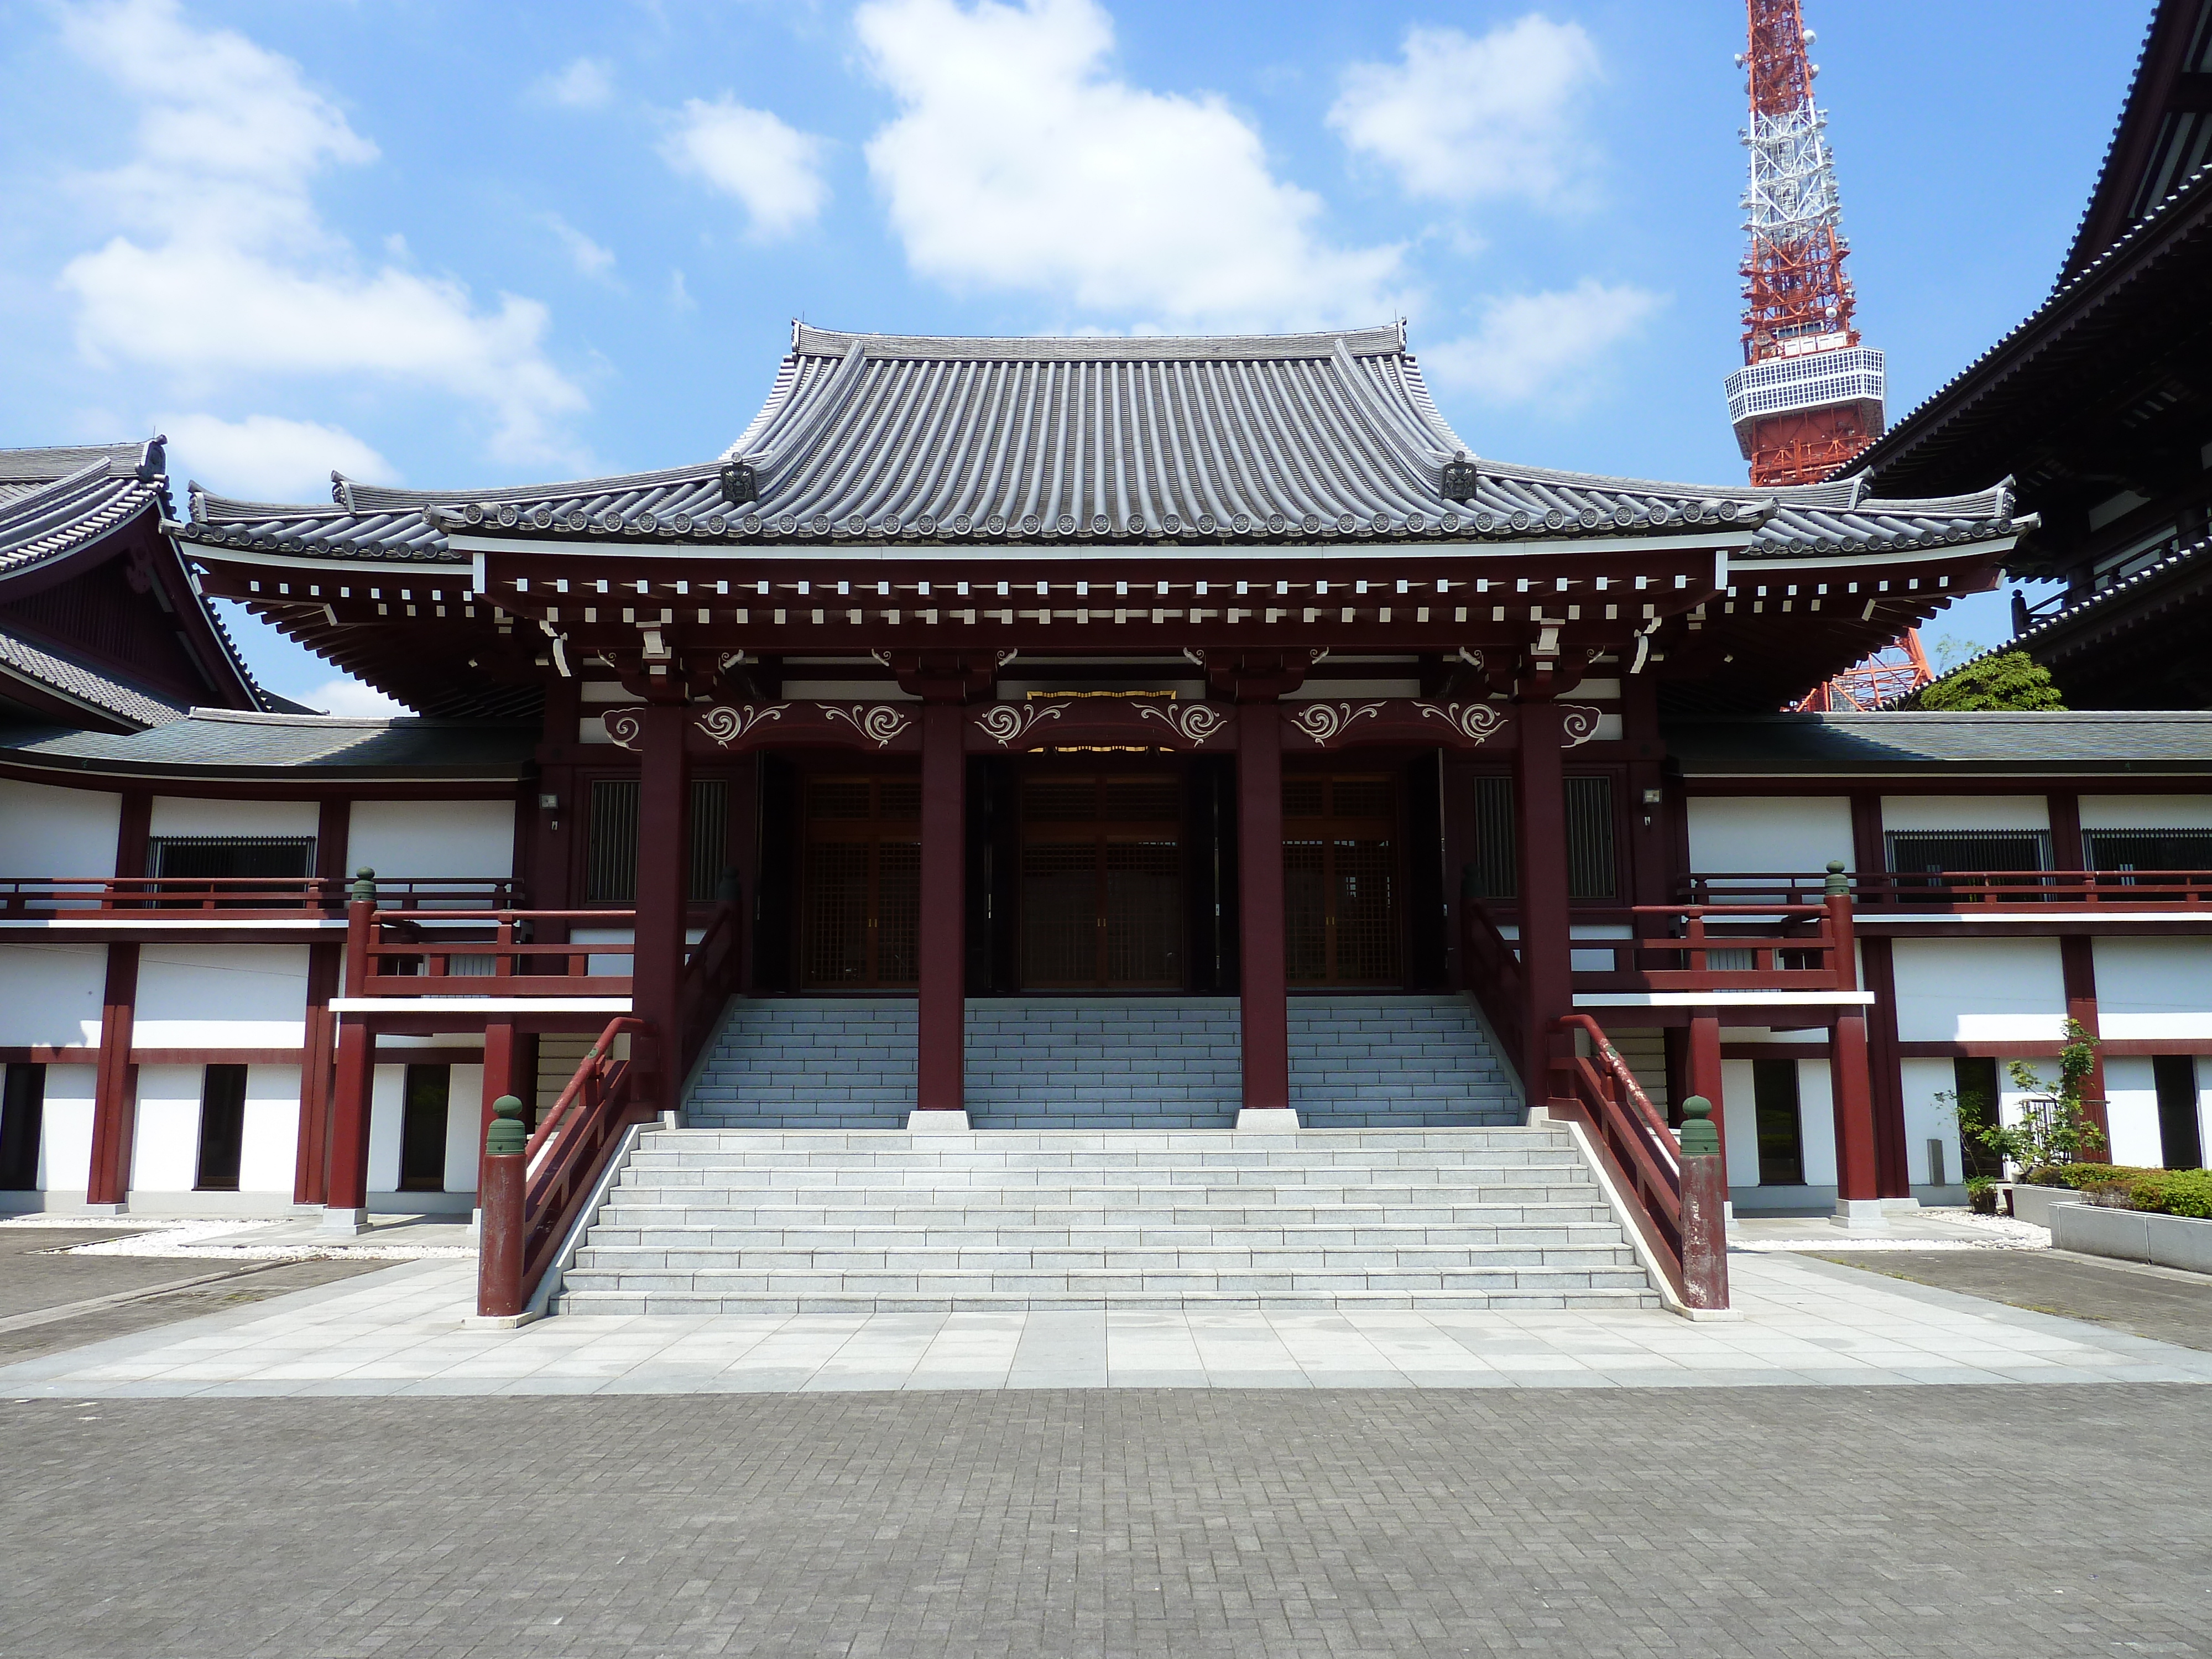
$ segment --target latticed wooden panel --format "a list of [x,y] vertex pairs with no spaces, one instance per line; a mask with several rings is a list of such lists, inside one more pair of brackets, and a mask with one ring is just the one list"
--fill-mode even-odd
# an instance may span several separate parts
[[1176,988],[1182,983],[1183,901],[1181,780],[1173,774],[1109,774],[1094,776],[1045,775],[1027,779],[1023,786],[1022,926],[1024,983],[1032,988]]
[[1286,975],[1293,984],[1387,986],[1401,981],[1395,783],[1388,775],[1326,776],[1295,775],[1283,781]]
[[800,982],[809,988],[879,988],[917,983],[920,904],[919,782],[912,778],[826,777],[808,780],[805,797],[805,841],[799,947]]

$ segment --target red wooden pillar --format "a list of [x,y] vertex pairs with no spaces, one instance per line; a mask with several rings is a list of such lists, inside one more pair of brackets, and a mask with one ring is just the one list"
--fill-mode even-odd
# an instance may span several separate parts
[[[1840,1006],[1828,1036],[1831,1088],[1838,1180],[1836,1223],[1858,1231],[1886,1231],[1881,1200],[1877,1132],[1871,1084],[1866,1015],[1862,1006]],[[1836,990],[1848,994],[1858,987],[1856,947],[1848,881],[1832,866],[1827,899]]]
[[1866,1015],[1870,1092],[1876,1138],[1878,1190],[1883,1198],[1911,1197],[1896,1004],[1893,942],[1888,937],[1861,937],[1859,944],[1865,987],[1875,997]]
[[[2068,1018],[2079,1024],[2092,1037],[2100,1035],[2100,1018],[2093,937],[2086,935],[2065,935],[2060,939],[2062,973]],[[2084,1115],[2107,1138],[2104,1150],[2097,1156],[2109,1158],[2109,1127],[2106,1103],[2106,1084],[2100,1050],[2081,1084]]]
[[[325,1231],[353,1234],[367,1227],[367,1177],[373,1101],[374,1036],[373,1026],[361,1015],[341,1015],[336,1021],[334,1070],[329,1118],[329,1145],[322,1226]],[[374,903],[373,873],[364,871],[353,888],[348,906],[349,929],[344,959],[344,990],[351,998],[365,995],[371,960],[368,952]]]
[[631,1009],[653,1031],[653,1070],[647,1076],[645,1098],[656,1110],[673,1110],[678,1105],[681,990],[684,973],[689,883],[690,775],[685,738],[692,717],[687,702],[669,701],[647,704],[643,714]]
[[310,946],[306,1000],[294,1201],[297,1205],[322,1205],[326,1198],[337,1020],[327,1006],[338,989],[344,948],[335,944]]
[[960,701],[941,695],[930,696],[921,710],[922,753],[916,1108],[921,1111],[964,1114],[965,715]]
[[1724,1190],[1727,1184],[1723,1059],[1719,1017],[1716,1012],[1697,1012],[1691,1016],[1686,1043],[1686,1095],[1701,1096],[1711,1105],[1711,1120],[1719,1137],[1716,1156],[1719,1157]]
[[1523,1092],[1531,1109],[1542,1108],[1549,1098],[1551,1042],[1559,1019],[1573,1011],[1562,750],[1562,713],[1557,703],[1544,696],[1523,698],[1517,702],[1518,736],[1515,758],[1520,959],[1526,1000],[1521,1045]]
[[87,1195],[88,1209],[119,1213],[127,1207],[133,1148],[137,1066],[131,1060],[140,946],[134,943],[109,945],[107,951]]
[[1242,1105],[1243,1112],[1290,1112],[1291,1109],[1287,1029],[1286,951],[1282,854],[1281,708],[1273,695],[1238,703],[1237,789]]

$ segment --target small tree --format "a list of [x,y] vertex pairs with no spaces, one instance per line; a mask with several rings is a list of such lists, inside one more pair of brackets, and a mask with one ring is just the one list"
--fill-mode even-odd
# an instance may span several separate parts
[[2015,1088],[2025,1095],[2049,1098],[2053,1103],[2048,1113],[2025,1112],[2018,1124],[1992,1123],[1974,1127],[1971,1133],[1984,1146],[2025,1172],[2039,1167],[2075,1162],[2082,1154],[2100,1152],[2106,1139],[2088,1115],[2083,1103],[2082,1086],[2095,1066],[2099,1042],[2081,1023],[2069,1017],[2064,1024],[2065,1044],[2059,1056],[2059,1077],[2055,1086],[2027,1061],[2014,1060],[2007,1068]]
[[1942,712],[2008,710],[2031,711],[2063,711],[2065,705],[2047,670],[2021,651],[2008,651],[1982,659],[1948,672],[1910,697],[1901,706],[1909,708]]

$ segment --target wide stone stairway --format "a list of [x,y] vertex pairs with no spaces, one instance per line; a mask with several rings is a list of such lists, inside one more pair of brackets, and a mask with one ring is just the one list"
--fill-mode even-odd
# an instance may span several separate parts
[[[1232,997],[1022,997],[971,1000],[966,1013],[966,1097],[976,1128],[1205,1129],[1234,1125],[1240,1092],[1238,1006]],[[1340,1128],[1510,1125],[1521,1121],[1515,1086],[1463,998],[1431,995],[1299,995],[1289,1003],[1292,1101],[1306,1127]],[[822,999],[733,1000],[686,1101],[686,1121],[696,1127],[902,1128],[913,1101],[915,1018],[913,999]]]
[[622,1170],[556,1294],[556,1310],[602,1314],[1133,1308],[1589,1309],[1656,1306],[1659,1299],[1578,1149],[1563,1127],[1539,1127],[1243,1132],[1206,1130],[805,1131],[692,1127],[648,1132]]

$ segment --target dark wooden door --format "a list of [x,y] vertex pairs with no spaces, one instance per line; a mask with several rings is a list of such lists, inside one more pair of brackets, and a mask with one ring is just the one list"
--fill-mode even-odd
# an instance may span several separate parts
[[1291,984],[1390,987],[1402,982],[1394,781],[1387,775],[1327,776],[1295,775],[1284,780],[1284,858],[1287,977]]
[[1176,773],[1131,772],[1094,775],[1045,773],[1025,778],[1022,789],[1022,948],[1024,987],[1034,989],[1180,989],[1185,983],[1182,782]]
[[920,900],[920,781],[910,777],[820,777],[807,779],[803,791],[805,836],[799,957],[799,983],[808,989],[858,989],[907,987],[917,983]]

